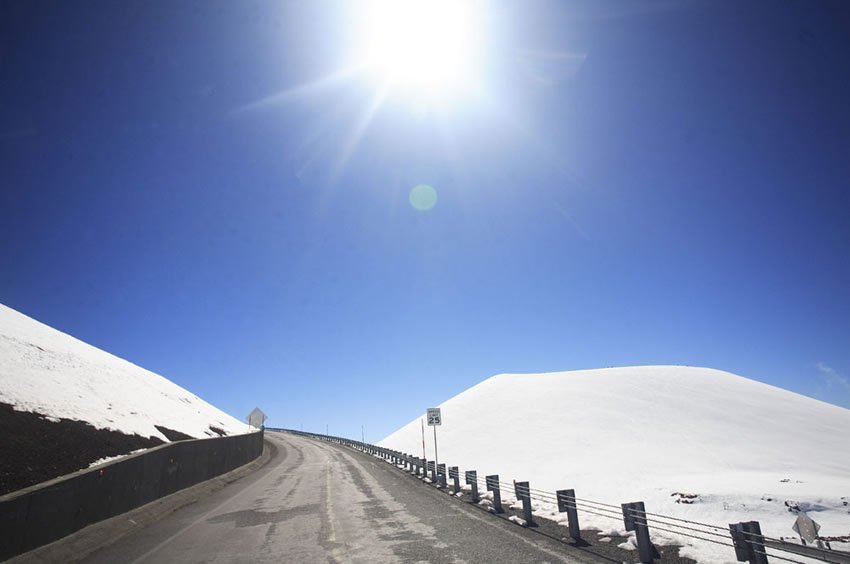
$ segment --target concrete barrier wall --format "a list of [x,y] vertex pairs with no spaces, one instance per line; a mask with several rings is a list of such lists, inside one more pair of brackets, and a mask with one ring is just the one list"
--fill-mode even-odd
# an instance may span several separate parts
[[228,472],[257,458],[263,451],[263,431],[242,435],[183,441],[167,444],[133,456],[102,465],[0,497],[0,561],[4,560],[57,540],[91,524],[120,514],[180,490]]

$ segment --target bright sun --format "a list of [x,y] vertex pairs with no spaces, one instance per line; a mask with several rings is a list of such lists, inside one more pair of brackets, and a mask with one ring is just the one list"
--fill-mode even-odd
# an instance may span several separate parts
[[392,86],[425,89],[431,94],[456,93],[470,86],[472,76],[476,73],[478,34],[472,12],[472,2],[461,0],[373,0],[369,5],[366,16],[365,43],[366,65],[379,71]]

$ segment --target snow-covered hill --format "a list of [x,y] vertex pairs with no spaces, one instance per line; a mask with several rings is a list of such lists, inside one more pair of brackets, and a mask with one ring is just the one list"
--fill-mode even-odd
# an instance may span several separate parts
[[35,412],[53,419],[65,418],[87,422],[99,429],[108,429],[169,441],[156,425],[197,438],[218,436],[214,428],[228,434],[238,434],[247,432],[247,425],[230,416],[165,378],[89,345],[0,304],[0,403],[10,404],[18,411]]
[[[850,535],[850,411],[720,370],[675,366],[650,366],[539,374],[505,374],[492,377],[443,403],[438,438],[440,460],[485,474],[499,473],[502,480],[529,480],[533,488],[547,490],[575,488],[578,497],[615,504],[643,499],[648,511],[725,526],[738,521],[759,520],[767,536],[794,536],[791,527],[795,518],[788,505],[800,507],[822,525],[821,535]],[[704,561],[734,561],[732,550],[655,531],[653,537],[685,543],[682,553]],[[384,439],[380,445],[414,454],[423,453],[419,418]],[[585,513],[582,524],[623,532],[622,523]],[[433,440],[429,428],[426,441],[427,458],[433,458]],[[693,504],[677,503],[685,500],[676,493],[697,494]]]

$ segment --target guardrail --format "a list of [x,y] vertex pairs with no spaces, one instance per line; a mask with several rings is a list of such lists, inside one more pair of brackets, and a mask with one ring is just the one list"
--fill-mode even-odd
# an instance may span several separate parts
[[96,522],[124,513],[170,494],[233,470],[256,459],[263,452],[263,431],[249,434],[174,442],[5,495],[0,498],[0,562],[62,538]]
[[[495,513],[504,513],[501,497],[502,489],[513,490],[516,498],[522,505],[521,526],[536,526],[532,510],[532,499],[558,507],[559,512],[566,513],[569,536],[576,542],[582,542],[579,521],[579,513],[591,514],[622,522],[626,531],[634,531],[640,562],[651,563],[659,556],[651,538],[649,528],[723,546],[734,552],[737,561],[755,564],[767,564],[768,558],[791,562],[799,562],[786,555],[802,556],[836,564],[850,564],[850,553],[791,543],[763,535],[757,521],[734,523],[726,527],[649,512],[641,500],[617,505],[577,497],[574,489],[565,489],[549,492],[532,488],[527,481],[503,482],[497,474],[479,478],[477,470],[471,469],[464,472],[465,484],[470,486],[471,503],[482,504],[479,487],[491,492],[488,506]],[[441,464],[405,453],[346,438],[288,429],[266,428],[270,431],[284,432],[339,444],[383,459],[397,467],[442,489],[448,490],[446,478],[452,479],[451,493],[456,494],[460,491],[458,467]]]

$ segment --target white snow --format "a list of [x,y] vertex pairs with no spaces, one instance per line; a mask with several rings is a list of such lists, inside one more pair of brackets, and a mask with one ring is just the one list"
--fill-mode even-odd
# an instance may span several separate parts
[[138,449],[126,454],[104,457],[94,461],[87,466],[90,468],[102,465],[106,463],[121,459],[134,454],[147,450],[148,449]]
[[526,522],[525,520],[517,516],[509,516],[508,520],[513,522],[520,526],[525,527],[527,523]]
[[[651,366],[537,374],[506,374],[494,376],[443,403],[438,438],[440,459],[482,475],[499,473],[501,481],[529,480],[532,488],[547,491],[575,487],[577,497],[616,505],[637,500],[646,502],[647,511],[727,527],[729,523],[758,520],[765,536],[790,536],[795,517],[784,502],[796,502],[822,525],[822,536],[850,535],[850,443],[850,410],[715,369],[673,366]],[[659,544],[672,541],[684,544],[681,554],[708,562],[735,562],[733,549],[654,530],[652,536]],[[417,455],[422,453],[420,422],[418,418],[383,440],[381,446]],[[625,536],[623,522],[579,511],[581,525]],[[433,456],[433,441],[428,437],[425,456]],[[511,503],[512,493],[503,488],[503,503]],[[540,514],[551,515],[552,508],[540,508]]]
[[247,425],[230,416],[165,378],[78,340],[0,304],[0,402],[13,405],[16,410],[41,413],[50,419],[65,418],[85,421],[98,428],[110,429],[146,437],[153,436],[168,441],[154,426],[159,425],[199,438],[215,436],[209,429],[210,424],[230,434],[241,434],[248,431]]

